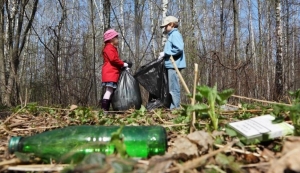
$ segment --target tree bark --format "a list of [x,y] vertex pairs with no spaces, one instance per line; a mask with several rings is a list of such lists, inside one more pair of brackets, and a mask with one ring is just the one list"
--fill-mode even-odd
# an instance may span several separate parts
[[281,4],[280,0],[275,0],[276,10],[276,60],[275,79],[275,95],[274,100],[278,101],[282,98],[283,94],[283,67],[282,62],[283,58],[282,51],[282,38],[281,19]]
[[0,96],[2,101],[3,101],[5,94],[6,86],[5,69],[5,63],[4,46],[5,31],[4,22],[4,13],[5,1],[3,0],[0,3],[0,10],[1,8],[0,15],[0,83],[1,94]]
[[237,0],[233,0],[233,8],[234,24],[234,40],[235,50],[234,48],[235,52],[234,63],[237,63],[239,59],[239,44],[240,46],[239,39],[240,39],[239,36],[239,19],[238,4]]
[[[169,4],[168,0],[163,0],[162,3],[162,19],[164,20],[166,18],[168,9],[168,2]],[[166,33],[165,35],[164,32],[164,28],[161,30],[163,31],[162,38],[162,47],[163,47],[167,39]]]
[[251,0],[248,0],[249,20],[249,38],[251,50],[250,53],[250,58],[253,59],[253,67],[254,71],[255,85],[256,83],[254,90],[254,97],[256,98],[258,95],[258,74],[259,76],[258,68],[258,64],[256,52],[255,45],[254,35],[253,28],[252,19],[252,15]]
[[111,9],[110,11],[111,5],[110,0],[104,0],[103,3],[103,10],[104,26],[104,32],[109,29],[111,28],[110,20],[111,14],[110,16],[111,12],[110,14]]
[[[149,2],[150,10],[150,15],[151,27],[151,31],[153,35],[153,37],[155,37],[155,33],[154,18],[154,13],[153,2],[151,1]],[[154,58],[156,56],[155,45],[155,39],[152,39],[151,42],[151,50]]]
[[96,36],[94,20],[95,17],[94,10],[93,0],[90,0],[91,15],[91,19],[92,35],[92,43],[93,51],[92,49],[93,63],[93,83],[94,99],[94,103],[96,106],[98,101],[97,98],[97,87],[96,70]]

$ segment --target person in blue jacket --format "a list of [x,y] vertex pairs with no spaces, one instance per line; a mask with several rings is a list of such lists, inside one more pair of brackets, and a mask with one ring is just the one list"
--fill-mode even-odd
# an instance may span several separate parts
[[175,62],[179,70],[186,68],[186,63],[184,49],[184,44],[182,36],[179,31],[178,28],[178,20],[176,17],[172,16],[167,16],[164,20],[162,26],[161,24],[161,28],[164,28],[165,32],[168,36],[167,40],[164,47],[164,51],[160,53],[159,58],[158,56],[159,59],[164,58],[165,60],[165,66],[167,70],[168,74],[169,91],[170,91],[171,96],[172,100],[171,104],[170,109],[179,108],[180,106],[180,87],[179,78],[170,59],[171,56],[173,56]]

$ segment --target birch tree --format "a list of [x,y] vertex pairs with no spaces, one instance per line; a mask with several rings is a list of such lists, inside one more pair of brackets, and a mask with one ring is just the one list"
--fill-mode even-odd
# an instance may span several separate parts
[[275,0],[276,10],[276,61],[275,80],[275,91],[274,100],[279,100],[282,98],[283,94],[283,68],[282,61],[283,57],[282,52],[282,38],[281,19],[281,4],[280,0]]
[[[166,18],[168,9],[168,2],[169,4],[168,0],[162,0],[162,21]],[[163,35],[162,33],[162,45],[163,47],[165,43],[167,39],[166,33],[165,35],[164,33],[164,27],[162,30]]]
[[[8,106],[10,106],[13,104],[12,101],[13,94],[16,94],[18,99],[18,92],[19,88],[17,78],[18,80],[18,72],[20,61],[22,51],[25,45],[28,33],[32,25],[37,9],[38,0],[34,0],[32,3],[27,0],[21,1],[2,1],[5,6],[4,10],[7,15],[7,21],[6,25],[8,30],[4,31],[8,33],[7,44],[8,56],[6,60],[9,62],[8,73],[10,74],[2,79],[1,83],[5,85],[5,92],[2,99],[2,103]],[[30,12],[27,20],[26,18],[26,13]]]

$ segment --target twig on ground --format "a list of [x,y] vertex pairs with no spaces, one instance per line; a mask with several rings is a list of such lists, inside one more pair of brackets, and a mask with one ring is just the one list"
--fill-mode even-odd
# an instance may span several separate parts
[[224,151],[229,148],[237,142],[235,141],[232,142],[222,148],[219,149],[208,153],[209,154],[204,155],[200,157],[186,162],[182,164],[182,168],[177,167],[177,166],[168,170],[167,172],[179,171],[183,171],[195,168],[202,166],[205,162],[207,160],[211,157],[212,157]]
[[182,126],[186,126],[190,124],[171,124],[169,125],[161,125],[164,127],[173,127]]
[[42,129],[49,129],[58,128],[61,126],[53,126],[49,127],[41,127],[31,128],[21,129],[17,129],[17,128],[12,130],[12,132],[19,131],[35,130]]
[[240,166],[243,168],[257,167],[268,166],[270,166],[270,162],[261,162],[260,163],[250,164]]
[[21,163],[21,160],[17,158],[15,158],[13,159],[7,160],[0,162],[0,167],[8,165],[11,165]]
[[39,172],[43,171],[50,172],[57,171],[61,171],[66,167],[70,165],[66,164],[50,165],[46,165],[42,164],[44,165],[23,165],[11,166],[7,168],[8,170],[13,171],[22,171]]
[[289,106],[293,106],[290,104],[282,103],[269,101],[256,99],[242,96],[234,95],[230,96],[233,97],[242,99],[246,99],[247,100],[254,101],[263,103],[272,104],[282,105]]
[[[248,151],[243,150],[230,147],[227,147],[226,151],[225,149],[224,152],[230,152],[232,151],[243,154],[250,154],[257,157],[261,157],[268,160],[269,158],[267,156],[263,156],[263,155],[257,153],[253,153]],[[227,146],[220,145],[218,144],[214,144],[214,146],[218,148],[223,148]]]

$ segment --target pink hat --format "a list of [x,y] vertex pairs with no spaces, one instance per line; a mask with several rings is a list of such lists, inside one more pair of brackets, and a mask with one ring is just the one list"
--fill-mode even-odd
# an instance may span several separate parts
[[104,34],[104,42],[105,42],[112,39],[117,36],[119,35],[114,29],[111,29],[107,30]]

